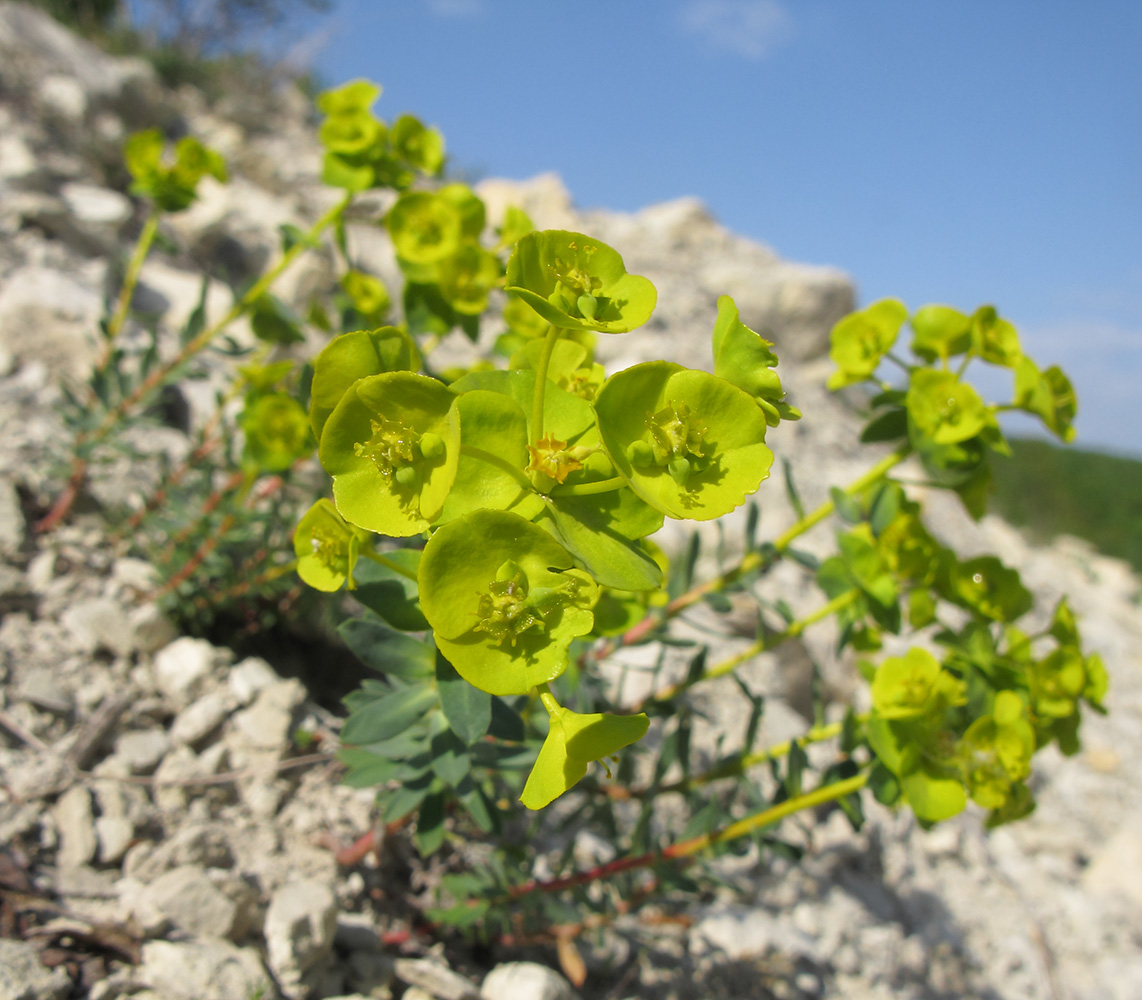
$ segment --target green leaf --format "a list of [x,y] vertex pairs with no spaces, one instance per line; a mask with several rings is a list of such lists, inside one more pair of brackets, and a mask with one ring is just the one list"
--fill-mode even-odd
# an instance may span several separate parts
[[656,292],[652,283],[644,277],[627,273],[620,255],[607,245],[582,234],[555,230],[528,233],[519,240],[507,265],[507,291],[516,294],[548,321],[559,327],[613,333],[626,332],[644,324],[649,318],[656,304]]
[[437,691],[430,684],[418,683],[394,690],[391,694],[373,701],[352,714],[346,721],[341,734],[342,742],[351,745],[363,745],[388,739],[401,733],[417,722],[438,703]]
[[385,675],[391,675],[410,680],[431,676],[434,670],[435,652],[432,646],[392,630],[380,622],[365,618],[348,619],[339,626],[338,631],[348,647],[365,665]]
[[[588,496],[553,496],[546,506],[559,540],[587,569],[600,585],[626,591],[644,591],[656,589],[662,585],[662,572],[656,562],[637,546],[634,539],[657,530],[662,525],[662,515],[626,489]],[[632,536],[627,531],[640,532]]]
[[487,733],[492,719],[492,697],[463,679],[443,656],[437,656],[436,661],[436,679],[442,708],[452,730],[467,746],[473,744]]
[[892,408],[875,416],[863,429],[860,437],[861,443],[874,443],[898,440],[907,436],[908,431],[907,410],[902,408]]
[[386,783],[394,777],[398,765],[395,761],[379,756],[364,748],[345,747],[338,750],[337,757],[346,767],[347,771],[341,780],[346,786],[354,788],[366,788]]
[[521,716],[501,698],[493,696],[491,702],[491,719],[487,734],[499,740],[522,743],[526,736],[525,726]]
[[432,769],[439,779],[455,789],[470,772],[471,763],[465,742],[452,730],[446,730],[433,736],[431,743]]
[[[415,579],[366,558],[357,562],[354,576],[357,584],[353,596],[394,628],[405,632],[427,630],[429,626],[420,607],[417,583]],[[420,558],[420,551],[415,549],[395,549],[384,552],[384,558],[404,568],[415,576]]]
[[431,790],[436,779],[431,771],[427,771],[417,777],[409,779],[394,789],[387,789],[378,794],[377,803],[382,818],[385,823],[392,823],[406,816],[419,807]]

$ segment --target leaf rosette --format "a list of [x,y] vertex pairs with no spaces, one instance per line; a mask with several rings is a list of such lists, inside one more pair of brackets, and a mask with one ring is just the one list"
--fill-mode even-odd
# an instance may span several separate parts
[[403,194],[389,212],[385,220],[399,258],[414,265],[429,265],[438,263],[460,250],[464,221],[460,208],[449,198],[439,193],[416,191]]
[[765,443],[766,417],[749,394],[721,378],[664,361],[655,361],[634,366],[610,377],[599,392],[595,403],[598,425],[605,449],[619,474],[647,504],[673,518],[703,520],[718,518],[741,505],[767,476],[774,456]]
[[330,500],[322,498],[315,502],[298,523],[293,540],[294,550],[298,560],[297,571],[303,581],[316,589],[326,592],[334,592],[347,582],[353,586],[353,571],[358,558],[360,543],[368,535],[360,529],[347,523],[340,515]]
[[324,425],[319,448],[320,461],[332,478],[336,508],[347,521],[374,532],[400,537],[424,532],[439,516],[456,475],[459,453],[460,427],[455,394],[436,379],[407,372],[387,372],[356,380],[346,391]]
[[566,667],[571,640],[591,632],[598,587],[588,574],[574,567],[570,553],[542,528],[509,511],[476,511],[440,527],[426,544],[418,571],[421,605],[440,650],[467,682],[494,695],[521,694],[560,675]]
[[656,289],[646,277],[628,273],[620,255],[612,248],[583,234],[558,230],[547,230],[529,233],[520,239],[507,264],[507,290],[519,296],[547,321],[560,328],[615,333],[627,332],[646,323],[656,306]]

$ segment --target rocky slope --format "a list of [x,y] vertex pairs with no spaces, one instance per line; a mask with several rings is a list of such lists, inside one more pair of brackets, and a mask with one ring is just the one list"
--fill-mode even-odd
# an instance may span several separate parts
[[[384,864],[338,851],[374,824],[370,793],[340,787],[327,759],[299,758],[291,742],[296,728],[335,735],[338,722],[282,666],[178,634],[155,606],[137,598],[151,588],[152,568],[109,545],[97,511],[38,537],[28,516],[58,492],[59,380],[82,373],[94,355],[94,332],[117,265],[141,224],[142,208],[127,195],[118,150],[126,133],[150,125],[196,134],[228,156],[235,178],[168,223],[173,250],[152,255],[137,300],[173,335],[197,301],[202,265],[223,266],[238,278],[258,272],[278,244],[278,224],[311,222],[333,198],[317,181],[318,151],[302,98],[287,89],[208,104],[197,91],[165,92],[145,62],[104,56],[29,6],[0,2],[0,713],[0,998],[237,998],[258,997],[553,998],[573,995],[560,974],[528,962],[488,967],[488,956],[434,950],[408,934],[403,895],[418,888],[408,845],[390,843]],[[739,891],[693,903],[684,921],[650,932],[623,926],[585,954],[591,974],[580,996],[696,999],[717,997],[986,998],[1121,1000],[1142,996],[1142,634],[1138,582],[1124,565],[1071,540],[1037,550],[995,518],[974,526],[945,497],[931,496],[933,528],[964,551],[994,550],[1018,569],[1046,608],[1065,590],[1112,674],[1111,715],[1087,721],[1085,751],[1071,760],[1048,755],[1037,778],[1038,814],[988,835],[974,812],[925,833],[908,818],[877,809],[859,836],[836,814],[813,831],[788,831],[811,847],[802,864],[759,867],[748,856],[727,872]],[[773,448],[793,460],[807,504],[866,468],[838,402],[823,391],[827,330],[854,302],[850,280],[832,270],[791,263],[719,226],[697,201],[683,200],[629,215],[578,211],[556,178],[484,182],[480,190],[492,208],[521,200],[540,226],[590,231],[620,249],[631,270],[651,277],[661,303],[649,328],[625,338],[602,338],[609,368],[655,356],[703,366],[717,295],[733,294],[748,324],[775,332],[784,380],[807,418],[774,434]],[[795,683],[809,653],[826,663],[833,636],[811,632],[799,651],[753,661],[742,676],[770,696],[765,735],[777,740],[803,731]],[[348,235],[369,268],[396,283],[395,262],[372,203],[360,207]],[[740,726],[740,699],[729,682],[701,694],[712,724],[701,740]],[[333,272],[320,253],[287,276],[282,295],[299,302]],[[792,517],[774,483],[762,487],[763,531],[772,536]],[[770,584],[795,606],[811,596],[803,574],[782,568]],[[138,486],[123,468],[100,484],[105,503],[127,500]],[[172,428],[153,448],[186,452],[186,434]],[[835,695],[853,689],[844,663],[826,677]],[[576,851],[595,857],[608,846],[586,837]],[[806,546],[827,551],[830,529],[820,528]],[[186,387],[193,422],[202,392]],[[229,305],[221,290],[208,303],[216,314]]]

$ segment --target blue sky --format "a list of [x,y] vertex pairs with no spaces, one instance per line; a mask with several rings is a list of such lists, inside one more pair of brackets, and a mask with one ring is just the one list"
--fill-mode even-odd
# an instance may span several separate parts
[[1079,443],[1142,455],[1142,33],[1142,4],[1136,0],[953,0],[588,0],[559,4],[526,0],[340,0],[301,43],[330,84],[366,75],[386,88],[377,109],[386,119],[408,110],[442,129],[454,162],[473,175],[521,177],[557,170],[580,206],[630,210],[685,195],[698,195],[725,226],[768,244],[788,259],[839,266],[855,277],[862,302],[893,294],[914,307],[937,300],[967,310],[991,301],[1021,329],[1027,351],[1041,363],[1062,363],[1080,390]]

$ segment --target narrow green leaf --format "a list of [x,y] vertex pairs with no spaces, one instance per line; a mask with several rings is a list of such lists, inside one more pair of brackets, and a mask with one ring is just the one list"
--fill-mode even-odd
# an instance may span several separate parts
[[433,672],[435,656],[433,647],[392,630],[381,622],[366,618],[346,620],[337,630],[350,649],[365,665],[383,674],[410,679],[429,676]]
[[467,745],[473,744],[487,733],[492,720],[492,696],[469,683],[461,677],[443,655],[437,655],[435,669],[437,686],[443,711],[454,733]]
[[372,743],[391,738],[403,732],[420,719],[436,704],[438,699],[436,691],[429,684],[415,684],[395,691],[390,695],[367,704],[347,719],[341,734],[343,743],[360,745]]

